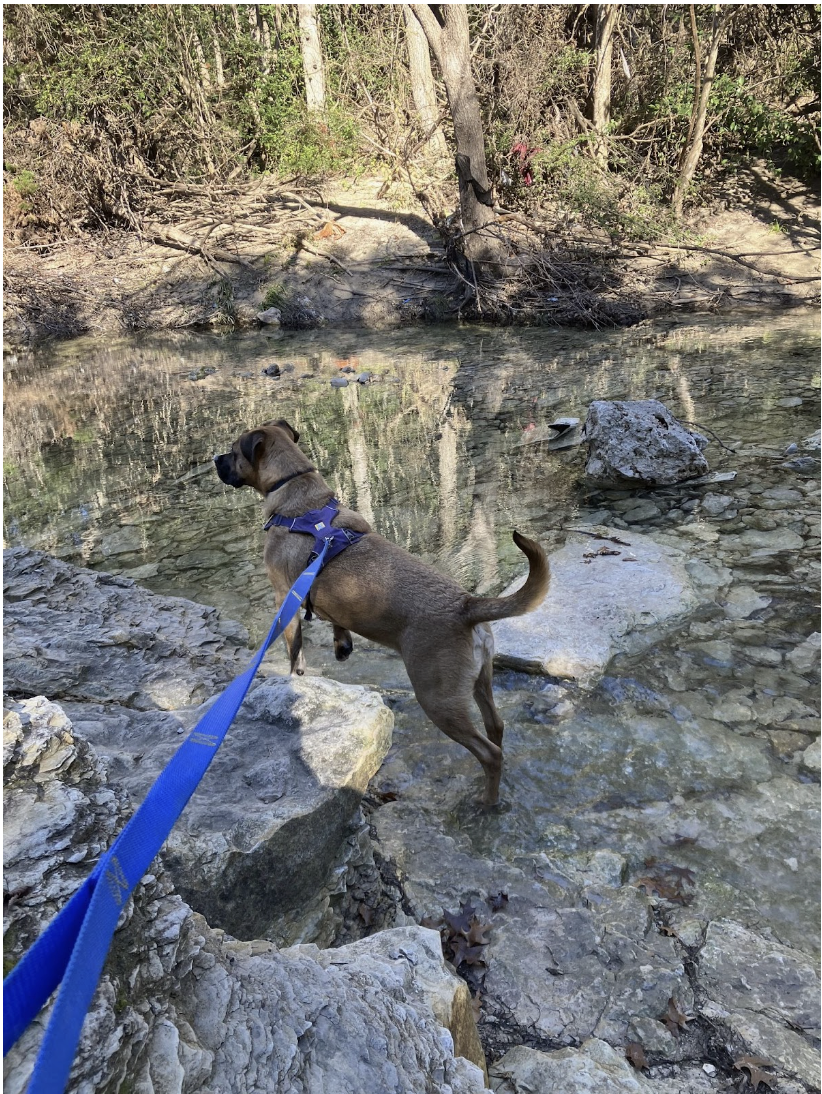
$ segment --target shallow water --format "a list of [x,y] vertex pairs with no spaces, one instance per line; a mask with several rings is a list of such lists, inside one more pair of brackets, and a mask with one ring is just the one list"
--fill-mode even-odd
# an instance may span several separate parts
[[[561,544],[563,528],[593,522],[685,539],[696,557],[726,568],[731,585],[722,602],[640,658],[618,658],[597,690],[586,697],[507,672],[498,677],[499,701],[509,727],[503,811],[489,819],[465,813],[457,796],[477,776],[473,759],[424,723],[398,657],[359,641],[345,666],[333,661],[329,628],[316,622],[304,629],[309,670],[381,687],[397,710],[397,740],[378,780],[385,791],[413,794],[435,774],[452,824],[469,833],[478,853],[503,856],[542,855],[549,871],[566,856],[607,844],[635,859],[656,851],[652,831],[681,866],[701,870],[715,910],[742,904],[794,941],[815,921],[816,894],[805,865],[816,841],[801,788],[811,776],[796,758],[817,733],[818,673],[793,652],[818,626],[819,452],[784,453],[819,428],[819,331],[815,316],[782,313],[767,317],[668,322],[611,332],[430,327],[392,332],[326,331],[224,335],[170,333],[113,340],[81,339],[6,358],[4,533],[7,545],[26,543],[71,561],[132,576],[150,588],[216,605],[261,638],[275,609],[261,563],[263,537],[257,495],[220,484],[210,460],[243,430],[275,416],[288,419],[301,433],[300,443],[338,493],[385,534],[482,594],[496,592],[523,566],[511,529]],[[583,417],[591,399],[651,397],[708,433],[711,469],[737,471],[734,482],[646,491],[593,491],[583,481],[583,449],[548,450],[545,426],[559,416]],[[777,798],[796,812],[794,845],[779,822],[739,822],[757,796],[785,783]],[[283,372],[275,380],[261,371],[275,361]],[[329,385],[338,374],[352,381],[342,390]],[[270,664],[282,670],[283,652],[276,650]],[[365,370],[372,382],[353,382]]]

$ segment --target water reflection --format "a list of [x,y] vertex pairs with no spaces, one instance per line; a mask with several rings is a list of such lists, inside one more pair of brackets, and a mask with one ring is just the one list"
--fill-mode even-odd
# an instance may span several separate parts
[[[785,315],[762,322],[708,320],[682,327],[671,324],[607,333],[447,327],[387,333],[326,331],[231,335],[166,333],[105,342],[90,337],[43,348],[6,363],[4,535],[8,544],[27,543],[82,564],[134,574],[155,590],[189,596],[228,610],[261,634],[271,605],[260,562],[262,540],[255,496],[227,490],[211,471],[211,453],[222,450],[241,430],[273,416],[286,417],[302,432],[301,443],[334,487],[387,536],[434,562],[472,589],[483,593],[499,589],[520,561],[509,537],[513,528],[543,535],[577,518],[590,501],[580,482],[581,450],[548,451],[543,426],[559,414],[582,416],[592,398],[661,398],[679,416],[709,426],[728,442],[788,444],[815,429],[813,375],[818,339],[811,319]],[[778,401],[797,390],[806,399],[800,407],[781,408]],[[283,371],[278,380],[261,374],[274,361]],[[347,388],[331,388],[330,379],[346,375]],[[364,386],[353,378],[364,370],[373,376]],[[726,454],[713,447],[712,463]]]

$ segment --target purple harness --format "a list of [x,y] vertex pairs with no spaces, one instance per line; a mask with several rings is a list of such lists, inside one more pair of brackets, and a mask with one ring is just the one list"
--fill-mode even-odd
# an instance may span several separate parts
[[292,519],[274,514],[263,527],[266,531],[273,525],[284,526],[290,531],[308,534],[314,537],[314,544],[309,563],[319,555],[324,543],[328,542],[329,547],[323,563],[323,568],[335,557],[351,544],[355,543],[366,534],[339,527],[332,527],[331,523],[338,511],[340,503],[333,497],[322,509],[312,510]]

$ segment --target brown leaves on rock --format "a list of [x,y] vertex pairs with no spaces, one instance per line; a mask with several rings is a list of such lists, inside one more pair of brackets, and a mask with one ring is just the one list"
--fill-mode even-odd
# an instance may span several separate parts
[[660,1019],[666,1027],[673,1035],[678,1036],[680,1031],[687,1028],[687,1023],[694,1020],[694,1015],[689,1015],[681,1010],[673,997],[670,997],[666,1010]]
[[641,1070],[649,1066],[647,1058],[644,1052],[643,1046],[637,1042],[628,1042],[625,1047],[625,1054],[627,1059],[636,1070]]
[[[492,925],[480,921],[473,906],[461,902],[459,913],[444,911],[440,918],[428,917],[422,920],[422,925],[440,932],[444,957],[452,963],[476,997],[483,983],[487,969],[486,948],[489,943],[488,935]],[[504,897],[503,904],[507,902],[507,895],[500,893],[498,897]]]
[[751,1056],[744,1056],[734,1061],[734,1067],[738,1070],[747,1069],[750,1084],[755,1092],[762,1083],[770,1089],[774,1089],[776,1081],[775,1077],[762,1071],[761,1066],[773,1066],[769,1059]]
[[695,875],[691,870],[668,863],[659,862],[653,858],[645,859],[644,865],[649,868],[647,873],[631,882],[635,887],[645,889],[647,896],[656,896],[676,904],[687,905],[694,897]]

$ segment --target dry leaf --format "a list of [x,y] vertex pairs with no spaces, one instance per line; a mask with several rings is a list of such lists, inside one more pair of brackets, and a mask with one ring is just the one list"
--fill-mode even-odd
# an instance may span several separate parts
[[687,1029],[687,1023],[694,1019],[694,1015],[688,1015],[679,1009],[678,1005],[672,996],[669,1000],[666,1011],[661,1020],[672,1034],[677,1035],[681,1029]]
[[774,1089],[776,1078],[762,1071],[761,1066],[773,1066],[771,1061],[765,1058],[746,1056],[734,1061],[734,1067],[738,1070],[746,1069],[749,1074],[750,1084],[755,1092],[761,1083],[765,1085],[770,1089]]
[[625,1053],[628,1060],[635,1069],[640,1070],[649,1066],[644,1050],[641,1044],[637,1042],[629,1042],[625,1047]]

